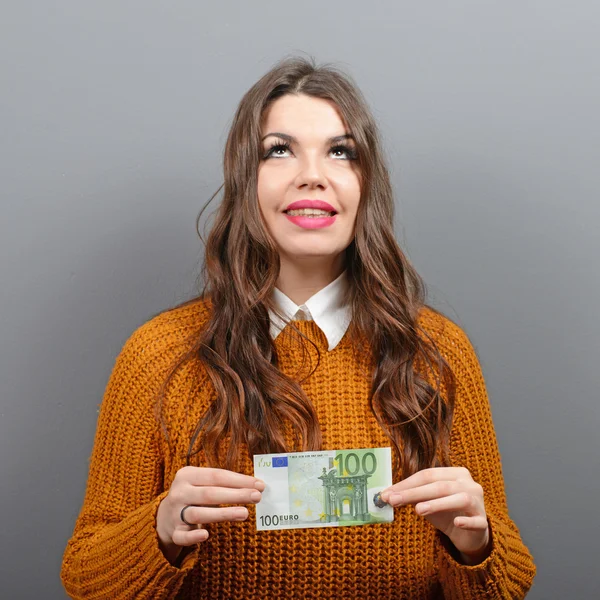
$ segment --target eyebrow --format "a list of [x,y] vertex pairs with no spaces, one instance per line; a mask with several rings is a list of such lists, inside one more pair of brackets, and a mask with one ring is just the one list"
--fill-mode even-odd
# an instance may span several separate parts
[[[272,136],[279,137],[291,143],[297,143],[298,140],[293,136],[284,133],[278,132],[273,132],[265,135],[260,141],[264,141],[267,137]],[[332,144],[346,140],[351,140],[355,141],[354,137],[350,134],[345,134],[341,135],[332,137],[327,140],[328,143]]]

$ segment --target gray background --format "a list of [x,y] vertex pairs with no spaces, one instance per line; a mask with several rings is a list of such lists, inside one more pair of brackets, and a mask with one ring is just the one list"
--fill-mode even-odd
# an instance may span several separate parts
[[363,90],[381,126],[397,193],[397,237],[429,285],[433,303],[463,325],[478,350],[488,386],[505,475],[510,512],[539,567],[530,599],[597,598],[599,453],[598,360],[600,346],[598,258],[600,254],[598,164],[600,159],[599,4],[594,0],[567,3],[559,0],[333,3],[144,1],[2,1],[0,36],[1,299],[0,422],[1,511],[0,584],[3,598],[65,598],[59,577],[62,555],[82,503],[99,404],[114,361],[128,335],[151,315],[191,296],[202,250],[194,228],[198,210],[221,183],[221,154],[233,113],[243,93],[282,56],[301,51],[348,69]]

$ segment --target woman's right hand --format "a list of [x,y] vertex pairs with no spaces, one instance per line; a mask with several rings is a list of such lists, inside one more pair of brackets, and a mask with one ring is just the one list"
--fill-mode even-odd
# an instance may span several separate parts
[[[158,509],[156,529],[163,553],[172,563],[184,546],[191,546],[204,541],[208,538],[208,532],[203,526],[210,523],[229,521],[244,521],[248,516],[248,509],[242,506],[218,507],[222,504],[256,504],[261,500],[261,493],[265,488],[265,483],[254,477],[222,469],[187,466],[178,470],[167,495],[161,502]],[[185,512],[185,520],[195,525],[191,528],[181,520],[181,510],[185,505],[190,505]]]

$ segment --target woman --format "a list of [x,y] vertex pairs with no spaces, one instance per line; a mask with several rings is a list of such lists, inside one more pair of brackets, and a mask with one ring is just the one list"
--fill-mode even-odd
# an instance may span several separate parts
[[[72,598],[435,598],[478,599],[524,598],[537,571],[507,508],[501,464],[484,381],[472,344],[458,326],[425,304],[425,286],[397,244],[393,230],[393,195],[375,124],[362,95],[347,74],[300,59],[282,61],[255,84],[240,101],[224,152],[224,197],[207,242],[203,271],[205,286],[200,297],[156,316],[132,333],[118,357],[102,402],[84,502],[63,558],[62,581]],[[351,527],[257,531],[254,511],[266,484],[252,475],[254,454],[322,449],[375,448],[392,446],[394,484],[382,492],[381,498],[396,508],[393,523]]]

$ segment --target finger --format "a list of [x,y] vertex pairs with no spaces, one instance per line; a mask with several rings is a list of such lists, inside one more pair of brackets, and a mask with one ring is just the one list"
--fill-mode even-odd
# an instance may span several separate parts
[[242,489],[221,487],[191,486],[186,493],[187,498],[186,503],[194,505],[209,505],[232,504],[256,504],[261,500],[262,496],[261,492],[256,489]]
[[447,480],[445,481],[440,481],[404,491],[400,494],[394,492],[390,493],[388,502],[393,506],[397,506],[401,504],[413,504],[424,501],[433,500],[462,492],[466,492],[476,497],[481,495],[481,486],[473,481],[467,482],[460,480]]
[[484,531],[488,526],[488,521],[486,515],[479,515],[468,517],[462,516],[454,518],[454,525],[462,529],[476,531]]
[[189,466],[185,467],[180,470],[185,476],[186,480],[193,485],[200,486],[211,486],[235,488],[248,488],[257,489],[262,492],[265,487],[264,482],[257,478],[239,473],[223,469],[198,467]]
[[447,511],[456,511],[465,512],[467,516],[475,516],[481,513],[481,508],[476,498],[470,494],[462,492],[442,498],[435,499],[430,501],[418,503],[415,508],[416,512],[421,515],[427,515]]
[[209,535],[208,530],[200,528],[190,530],[189,528],[183,529],[176,528],[172,535],[173,543],[179,546],[189,546],[206,541]]
[[[230,507],[218,508],[190,505],[185,511],[185,518],[189,523],[196,524],[203,524],[230,521],[243,521],[247,519],[249,514],[248,509],[244,507]],[[182,523],[183,527],[186,524]]]
[[398,493],[405,490],[421,486],[443,480],[455,480],[459,479],[472,480],[469,470],[464,467],[433,467],[435,468],[424,469],[397,483],[382,491],[382,498],[386,501],[391,493]]

